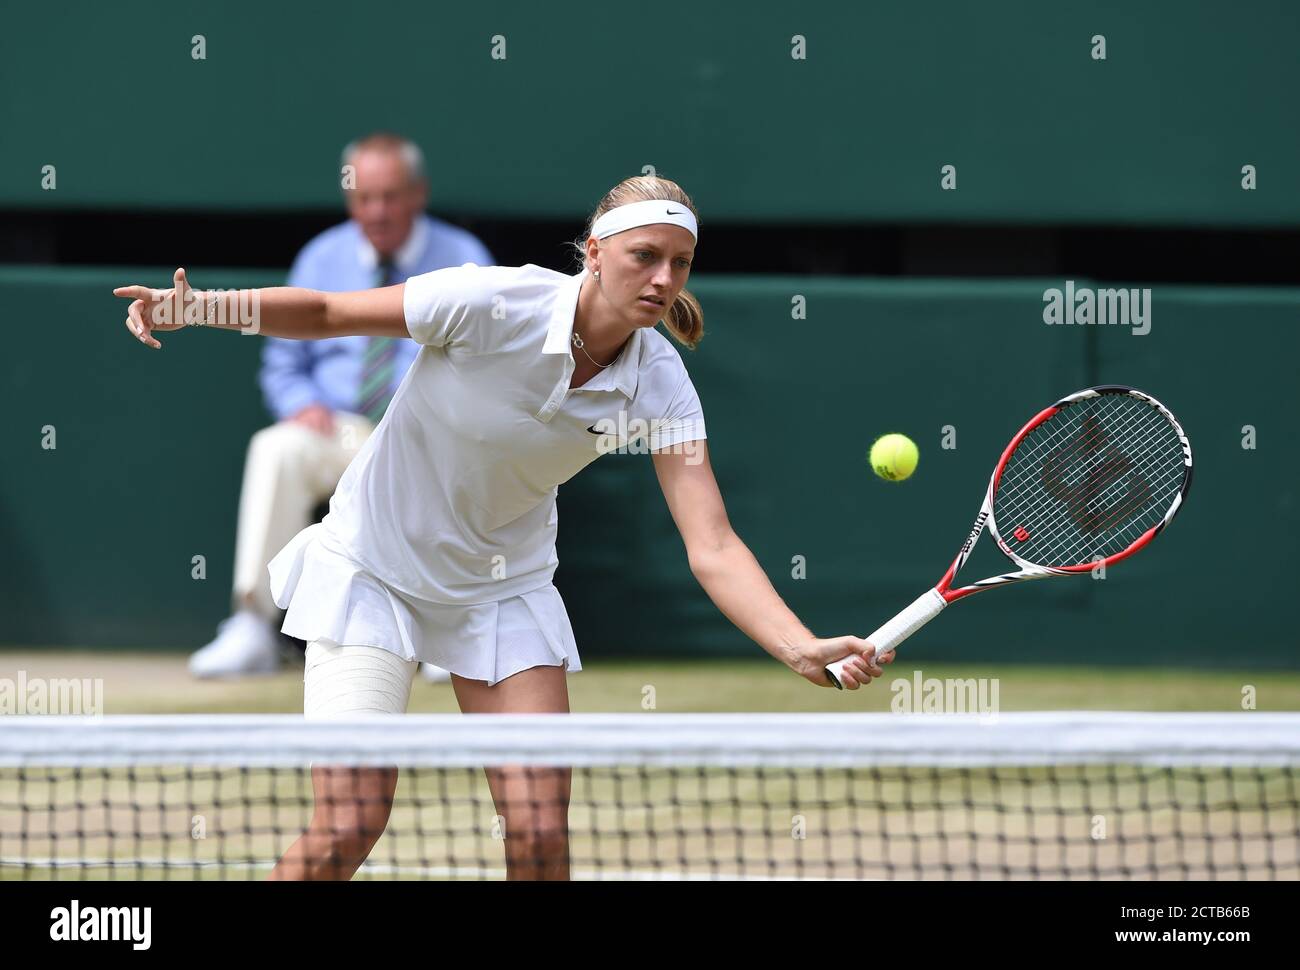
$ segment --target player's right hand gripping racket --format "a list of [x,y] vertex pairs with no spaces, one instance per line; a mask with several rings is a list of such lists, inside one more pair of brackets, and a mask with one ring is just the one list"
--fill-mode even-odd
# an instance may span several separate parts
[[[938,584],[869,636],[878,656],[895,648],[954,601],[989,588],[1020,581],[1088,573],[1100,564],[1116,563],[1144,547],[1171,522],[1190,490],[1193,454],[1187,437],[1171,412],[1146,393],[1119,384],[1089,388],[1063,398],[1031,419],[1010,442],[993,471],[985,498],[968,538]],[[1019,570],[954,589],[952,583],[985,527]],[[839,689],[845,658],[825,668],[831,680]]]

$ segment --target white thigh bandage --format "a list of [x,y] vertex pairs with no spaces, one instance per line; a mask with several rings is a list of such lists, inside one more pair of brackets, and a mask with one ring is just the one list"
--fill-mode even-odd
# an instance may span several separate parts
[[384,649],[368,646],[337,645],[327,641],[316,640],[307,645],[304,681],[304,713],[308,718],[339,717],[369,714],[401,714],[406,712],[412,681],[419,663],[406,660]]

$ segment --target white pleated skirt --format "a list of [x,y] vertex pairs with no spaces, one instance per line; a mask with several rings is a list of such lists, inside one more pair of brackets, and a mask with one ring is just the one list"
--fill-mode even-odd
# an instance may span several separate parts
[[576,642],[562,598],[553,584],[504,600],[464,606],[431,603],[391,589],[350,558],[326,533],[322,523],[316,523],[296,535],[269,564],[271,592],[276,604],[287,611],[282,631],[309,643],[318,640],[327,644],[379,647],[403,659],[430,663],[463,677],[494,684],[522,670],[537,666],[562,666],[571,672],[582,669]]

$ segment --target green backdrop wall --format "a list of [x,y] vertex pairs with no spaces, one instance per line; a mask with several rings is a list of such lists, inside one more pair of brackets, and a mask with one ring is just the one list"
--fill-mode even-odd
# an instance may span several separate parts
[[[908,645],[919,656],[1004,658],[1297,666],[1297,637],[1286,606],[1292,590],[1290,551],[1300,526],[1300,448],[1292,418],[1300,290],[1155,286],[1151,332],[1139,337],[1126,327],[1050,327],[1042,322],[1043,290],[1061,280],[964,282],[698,277],[691,284],[705,307],[707,334],[698,352],[683,352],[705,407],[711,457],[734,525],[792,607],[818,634],[866,633],[936,580],[967,532],[998,450],[1033,411],[1088,383],[1128,383],[1150,390],[1180,415],[1196,450],[1196,473],[1189,505],[1150,551],[1112,569],[1106,579],[1050,583],[968,599]],[[0,643],[192,648],[208,639],[228,607],[234,527],[244,452],[250,435],[267,420],[255,384],[260,338],[207,332],[167,335],[162,352],[148,352],[126,334],[111,287],[124,281],[166,282],[170,272],[159,268],[79,269],[0,267],[0,301],[7,338],[0,364],[4,475],[0,476],[0,539],[6,552],[0,594]],[[646,455],[610,455],[560,489],[560,585],[586,653],[740,654],[758,650],[723,618],[694,581]],[[868,443],[885,430],[909,433],[922,447],[921,465],[912,481],[894,485],[875,479],[863,461]],[[218,287],[277,284],[264,273],[199,267],[191,278]],[[985,549],[970,568],[995,570],[1004,560]],[[207,579],[190,578],[194,555],[207,557]],[[791,319],[794,297],[806,299],[807,319]],[[945,425],[955,429],[956,449],[940,447]],[[1255,428],[1257,448],[1241,447],[1245,425]],[[791,577],[795,556],[805,557],[806,579]],[[46,426],[55,428],[57,448],[41,448]]]
[[[361,7],[336,0],[310,5],[251,2],[74,2],[60,5],[57,20],[42,4],[10,5],[0,37],[0,206],[245,209],[337,207],[339,149],[361,133],[386,126],[416,137],[431,158],[434,212],[573,218],[615,182],[652,164],[706,202],[705,220],[1097,222],[1240,225],[1300,224],[1300,138],[1292,94],[1300,88],[1300,16],[1291,0],[1226,3],[1141,2],[1043,3],[1032,0],[931,5],[902,0],[847,5],[839,0],[726,2],[652,13],[637,5],[603,5],[596,11],[525,2],[443,4],[374,0]],[[957,191],[940,190],[940,167],[956,166]],[[1243,192],[1241,169],[1250,163],[1258,172],[1258,189]],[[1106,60],[1092,58],[1096,34],[1106,38]],[[43,167],[54,166],[57,188],[42,187]],[[792,58],[796,34],[804,39],[806,58]],[[194,60],[195,37],[202,37],[204,59]]]

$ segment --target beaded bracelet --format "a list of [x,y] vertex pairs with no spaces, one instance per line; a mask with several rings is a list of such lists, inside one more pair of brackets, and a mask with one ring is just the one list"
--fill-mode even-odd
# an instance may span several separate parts
[[204,298],[206,302],[205,311],[201,319],[197,319],[186,325],[195,326],[214,326],[218,324],[216,317],[217,306],[220,294],[215,291],[209,291],[208,295]]

